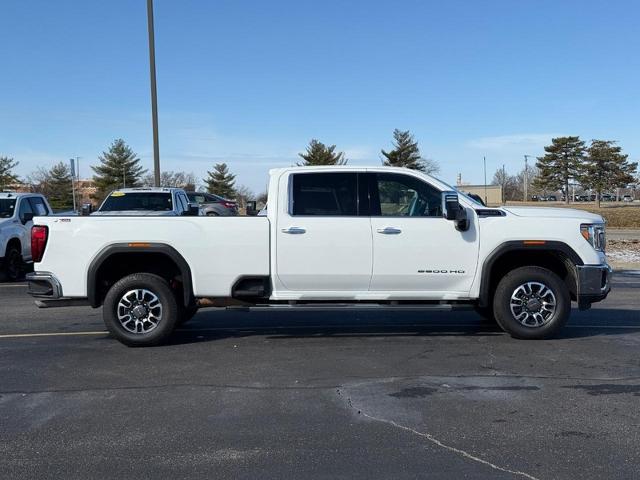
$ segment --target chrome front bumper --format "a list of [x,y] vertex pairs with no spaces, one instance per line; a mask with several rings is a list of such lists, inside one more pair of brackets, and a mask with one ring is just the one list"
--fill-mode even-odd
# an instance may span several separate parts
[[48,272],[35,272],[27,274],[26,279],[28,283],[28,293],[34,297],[50,299],[58,299],[63,296],[61,284],[53,274]]
[[581,311],[590,308],[591,304],[602,300],[606,298],[611,289],[610,283],[610,279],[612,271],[611,267],[607,264],[601,265],[585,265],[577,266],[577,296],[578,306]]

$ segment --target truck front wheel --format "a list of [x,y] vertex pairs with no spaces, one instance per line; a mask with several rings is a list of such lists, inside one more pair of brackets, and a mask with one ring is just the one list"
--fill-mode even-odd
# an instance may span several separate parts
[[556,334],[565,324],[569,317],[571,306],[570,294],[567,286],[558,275],[548,269],[534,266],[528,266],[515,269],[503,277],[498,284],[494,297],[493,306],[495,318],[500,327],[515,338],[526,339],[541,339],[548,338]]
[[15,246],[10,246],[7,250],[5,258],[5,273],[8,280],[13,281],[18,281],[21,277],[23,273],[23,267],[24,263],[19,248]]
[[178,321],[179,311],[175,297],[167,281],[157,275],[146,273],[137,273],[126,276],[114,284],[109,290],[105,298],[103,309],[103,316],[105,324],[108,330],[114,337],[127,346],[153,346],[165,342],[173,331]]

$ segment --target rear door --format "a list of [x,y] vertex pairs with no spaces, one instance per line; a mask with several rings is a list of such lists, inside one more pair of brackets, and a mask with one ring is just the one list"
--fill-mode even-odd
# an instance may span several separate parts
[[366,174],[352,172],[311,172],[307,173],[295,173],[289,176],[288,203],[277,215],[276,250],[277,277],[287,290],[299,291],[367,292],[371,278],[372,264],[372,240],[370,222],[364,203],[360,201],[359,185],[363,183]]
[[479,246],[476,219],[470,214],[471,228],[465,232],[457,231],[453,222],[442,218],[441,191],[419,177],[407,174],[372,172],[369,178],[371,205],[371,218],[373,241],[373,272],[370,291],[395,291],[428,292],[440,298],[449,294],[460,297],[468,293],[475,275]]

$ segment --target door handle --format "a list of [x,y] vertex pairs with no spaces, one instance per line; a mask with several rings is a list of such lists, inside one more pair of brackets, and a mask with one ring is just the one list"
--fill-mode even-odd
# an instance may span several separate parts
[[399,234],[401,233],[401,229],[394,227],[384,227],[386,228],[378,229],[377,231],[378,233],[385,234]]
[[307,231],[304,228],[292,226],[292,227],[282,229],[283,234],[284,233],[291,234],[303,234]]

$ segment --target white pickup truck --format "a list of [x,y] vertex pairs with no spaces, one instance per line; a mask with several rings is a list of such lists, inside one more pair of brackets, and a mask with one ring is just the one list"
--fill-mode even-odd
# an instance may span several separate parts
[[45,216],[53,214],[51,208],[43,195],[34,193],[23,193],[1,192],[0,197],[0,266],[9,280],[14,281],[20,278],[26,263],[31,262],[31,250],[30,245],[32,221],[33,216]]
[[335,304],[345,305],[374,304],[390,307],[405,306],[432,308],[473,307],[516,338],[537,339],[553,336],[568,320],[573,299],[582,310],[608,296],[610,270],[605,257],[605,224],[600,216],[574,209],[513,207],[487,208],[436,179],[416,171],[386,167],[341,167],[297,167],[271,170],[267,217],[37,217],[31,234],[35,272],[28,276],[31,294],[38,298],[39,306],[86,304],[103,308],[105,325],[114,337],[130,346],[155,345],[167,339],[177,325],[189,319],[199,306]]

